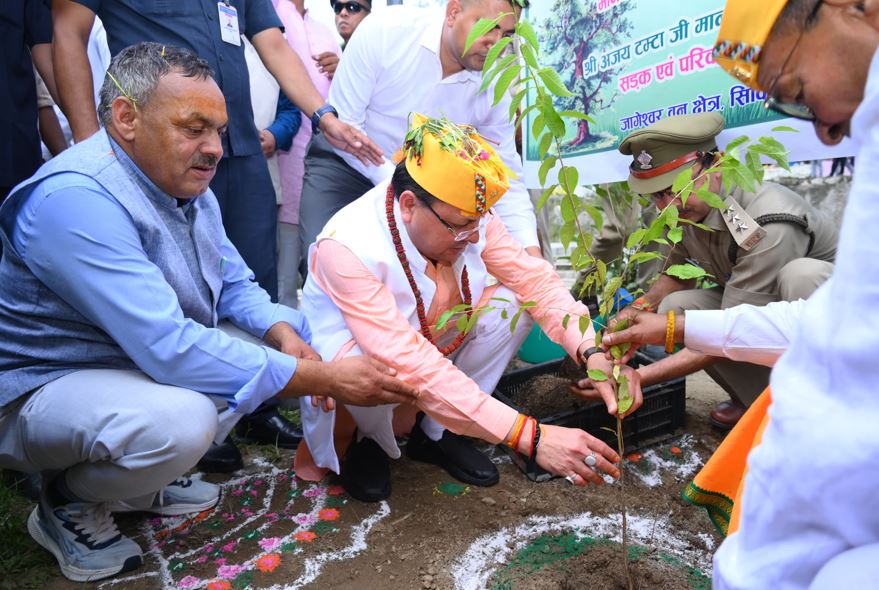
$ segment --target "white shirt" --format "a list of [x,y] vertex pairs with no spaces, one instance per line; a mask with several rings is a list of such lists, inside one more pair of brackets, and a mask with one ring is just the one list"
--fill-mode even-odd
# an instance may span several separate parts
[[740,305],[723,310],[690,310],[686,311],[685,344],[688,349],[699,353],[772,367],[787,349],[800,324],[800,316],[805,305],[804,299],[792,302],[774,302],[764,306]]
[[439,51],[445,18],[442,12],[398,6],[392,6],[365,19],[349,41],[334,77],[328,100],[337,110],[340,119],[365,132],[385,152],[385,164],[379,167],[365,166],[347,152],[336,151],[353,168],[377,184],[389,177],[393,171],[392,154],[401,147],[407,131],[410,114],[416,112],[433,117],[446,116],[451,122],[473,125],[483,137],[492,142],[502,159],[518,177],[494,208],[504,221],[509,232],[525,247],[538,245],[534,209],[522,179],[522,164],[515,148],[514,128],[508,117],[510,98],[506,96],[496,107],[492,107],[493,86],[483,93],[478,93],[481,82],[481,72],[462,71],[443,79]]
[[[774,369],[771,379],[773,402],[762,444],[750,454],[742,505],[741,530],[727,538],[715,555],[714,584],[715,590],[769,588],[776,590],[807,589],[824,563],[848,549],[879,542],[879,511],[874,507],[879,486],[879,286],[879,179],[874,172],[879,168],[879,58],[874,56],[863,101],[852,121],[853,138],[859,147],[854,180],[844,215],[833,280],[819,289],[804,305],[799,332]],[[879,574],[879,563],[862,563],[863,570]]]

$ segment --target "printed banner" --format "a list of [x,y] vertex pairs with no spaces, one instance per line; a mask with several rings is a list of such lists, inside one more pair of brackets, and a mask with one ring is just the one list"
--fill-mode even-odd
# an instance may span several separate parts
[[[589,113],[595,123],[570,121],[562,152],[567,164],[578,166],[582,184],[618,181],[627,178],[628,159],[617,152],[618,145],[628,134],[667,117],[691,113],[722,112],[727,128],[719,139],[720,146],[741,135],[756,137],[781,124],[797,128],[801,133],[786,133],[778,138],[790,148],[792,161],[854,155],[848,141],[832,149],[819,143],[810,125],[784,118],[764,108],[765,95],[739,83],[715,64],[711,54],[720,26],[725,0],[714,0],[548,0],[532,3],[527,16],[539,35],[543,63],[554,67],[575,96],[555,99],[557,109]],[[526,184],[537,188],[538,142],[530,133],[533,113],[524,128]]]

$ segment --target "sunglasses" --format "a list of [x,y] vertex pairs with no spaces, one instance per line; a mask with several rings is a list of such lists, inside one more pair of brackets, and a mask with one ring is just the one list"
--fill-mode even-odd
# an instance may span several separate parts
[[370,12],[368,8],[356,2],[340,2],[332,1],[331,6],[335,14],[340,14],[344,8],[349,14],[356,14],[362,11]]

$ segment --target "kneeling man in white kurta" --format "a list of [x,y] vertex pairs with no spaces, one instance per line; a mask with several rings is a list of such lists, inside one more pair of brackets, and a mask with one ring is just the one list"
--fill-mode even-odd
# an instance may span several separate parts
[[[407,454],[413,459],[438,464],[462,482],[489,487],[500,478],[493,462],[474,446],[469,436],[493,443],[504,442],[577,485],[602,482],[600,471],[618,477],[617,453],[583,430],[542,425],[489,396],[531,326],[529,315],[578,362],[611,374],[610,362],[594,346],[594,332],[580,333],[576,318],[589,315],[586,307],[574,300],[549,263],[526,253],[490,209],[508,188],[510,172],[488,144],[472,128],[415,115],[393,177],[334,215],[309,251],[310,272],[304,289],[302,310],[311,320],[315,348],[325,360],[365,353],[399,370],[397,376],[420,390],[416,407],[381,406],[373,408],[332,407],[332,400],[303,399],[301,406],[305,438],[295,459],[298,476],[316,480],[330,470],[341,474],[343,485],[352,496],[363,501],[380,501],[391,494],[389,459],[401,456],[396,437],[408,434]],[[483,314],[470,332],[459,332],[454,318],[442,330],[435,327],[443,313],[462,303],[473,308],[490,304],[507,310]],[[614,382],[601,383],[599,392],[611,413],[617,412]],[[637,374],[625,366],[636,400],[629,413],[640,405],[641,397]],[[535,302],[511,331],[510,320],[525,301]],[[562,322],[567,314],[576,321]]]

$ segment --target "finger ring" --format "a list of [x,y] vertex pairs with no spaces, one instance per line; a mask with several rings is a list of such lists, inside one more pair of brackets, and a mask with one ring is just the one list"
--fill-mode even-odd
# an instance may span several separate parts
[[577,476],[576,472],[571,474],[565,477],[565,478],[569,483],[573,485]]
[[590,455],[584,458],[584,461],[587,466],[591,468],[596,466],[597,462],[596,454],[595,451],[591,451]]

